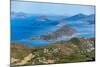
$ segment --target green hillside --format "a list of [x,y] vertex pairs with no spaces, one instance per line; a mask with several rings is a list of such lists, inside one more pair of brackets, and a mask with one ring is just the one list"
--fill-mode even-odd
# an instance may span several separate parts
[[[78,62],[93,61],[95,60],[95,45],[94,38],[90,39],[78,38],[72,38],[71,40],[67,41],[62,41],[52,44],[49,45],[44,47],[37,47],[39,48],[34,47],[34,49],[32,48],[19,43],[16,43],[14,46],[12,43],[11,48],[11,58],[19,59],[20,61],[18,61],[14,63],[11,64],[16,65],[30,65],[45,64],[50,64],[63,63]],[[26,60],[26,57],[31,59],[29,59],[27,60]],[[29,55],[31,54],[31,58],[30,58],[30,56]],[[25,61],[24,64],[22,61]]]

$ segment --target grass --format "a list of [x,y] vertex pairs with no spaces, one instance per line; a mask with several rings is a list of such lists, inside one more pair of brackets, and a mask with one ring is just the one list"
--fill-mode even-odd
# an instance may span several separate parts
[[[31,54],[35,55],[35,57],[28,61],[25,65],[32,65],[33,61],[35,66],[36,65],[44,64],[46,63],[38,62],[40,61],[36,58],[40,58],[44,57],[45,59],[46,60],[51,59],[49,60],[54,60],[54,63],[52,64],[61,63],[67,63],[80,62],[91,61],[95,61],[95,50],[94,50],[90,52],[83,51],[86,49],[82,46],[81,45],[82,43],[88,40],[85,40],[81,38],[82,39],[78,38],[74,38],[69,41],[63,41],[52,44],[54,45],[50,45],[43,47],[41,47],[37,48],[34,52],[32,48],[31,50],[31,48],[26,46],[22,46],[23,44],[18,43],[16,44],[18,45],[12,46],[11,51],[11,57],[13,57],[17,59],[17,58],[22,59],[27,55],[30,53],[33,53]],[[57,52],[54,52],[53,49],[57,49],[55,48],[60,48],[61,50]],[[51,51],[50,51],[46,53],[44,53],[44,50],[45,48],[50,50],[51,48]],[[70,51],[74,51],[72,52],[70,52]],[[69,52],[68,54],[68,50]],[[78,51],[80,52],[77,52]]]

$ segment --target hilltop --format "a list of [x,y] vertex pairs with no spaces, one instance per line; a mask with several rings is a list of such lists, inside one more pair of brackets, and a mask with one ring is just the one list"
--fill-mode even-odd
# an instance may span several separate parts
[[11,57],[18,59],[22,59],[23,58],[33,51],[35,48],[36,47],[33,47],[27,46],[21,43],[11,43]]
[[[15,59],[16,60],[18,61],[12,63],[12,65],[30,65],[34,64],[32,65],[41,64],[50,64],[63,63],[78,62],[90,61],[94,61],[95,59],[95,43],[94,38],[89,39],[79,38],[72,38],[71,40],[67,41],[60,41],[53,44],[51,44],[47,46],[42,47],[38,47],[36,48],[35,46],[35,49],[30,49],[32,48],[27,46],[27,49],[25,46],[21,46],[19,50],[19,47],[18,47],[19,45],[16,46],[16,48],[11,45],[12,48],[10,49],[12,50],[11,54],[11,58]],[[12,55],[16,54],[16,57]],[[23,56],[24,55],[24,57],[20,57],[18,56]],[[25,47],[25,50],[22,49]],[[25,55],[26,52],[27,55]],[[16,49],[17,47],[18,49]]]

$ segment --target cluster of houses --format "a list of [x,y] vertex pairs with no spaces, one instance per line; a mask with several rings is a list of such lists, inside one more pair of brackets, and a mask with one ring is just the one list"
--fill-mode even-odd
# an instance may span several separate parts
[[61,48],[44,48],[44,53],[56,53],[61,51]]

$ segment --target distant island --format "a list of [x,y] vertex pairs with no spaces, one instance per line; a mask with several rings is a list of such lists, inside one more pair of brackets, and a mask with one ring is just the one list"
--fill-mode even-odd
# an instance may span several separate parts
[[78,31],[63,23],[61,23],[56,26],[60,26],[60,28],[53,32],[51,32],[46,35],[37,36],[33,36],[33,37],[29,39],[31,40],[35,40],[33,39],[37,40],[36,39],[49,40],[57,40],[57,38],[64,36],[69,36],[69,37],[75,34],[76,33],[78,33]]

